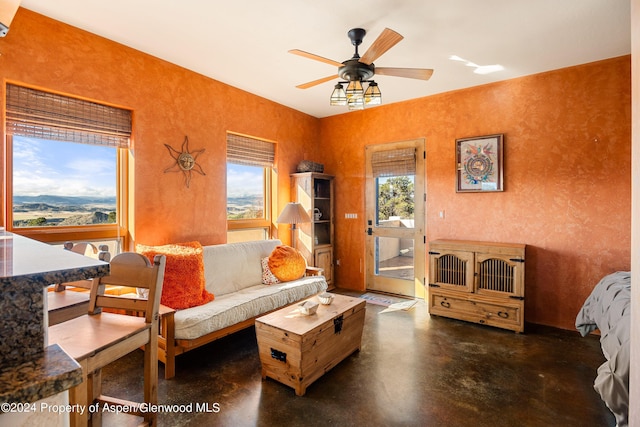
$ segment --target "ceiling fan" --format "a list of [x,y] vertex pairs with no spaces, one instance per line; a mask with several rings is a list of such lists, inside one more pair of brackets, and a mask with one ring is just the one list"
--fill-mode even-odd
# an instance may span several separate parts
[[[428,80],[433,73],[433,69],[376,67],[373,62],[402,40],[403,36],[386,27],[361,58],[357,49],[367,32],[361,28],[353,28],[347,34],[355,48],[355,52],[352,58],[342,62],[336,61],[297,49],[289,50],[290,53],[338,67],[338,73],[333,75],[295,86],[303,90],[329,81],[338,77],[343,80],[337,84],[331,97],[331,105],[349,105],[349,109],[361,109],[366,104],[379,104],[381,100],[381,94],[377,84],[371,79],[375,74],[424,80]],[[364,92],[362,86],[363,81],[369,83],[368,90]],[[342,84],[347,84],[347,91],[343,89]]]

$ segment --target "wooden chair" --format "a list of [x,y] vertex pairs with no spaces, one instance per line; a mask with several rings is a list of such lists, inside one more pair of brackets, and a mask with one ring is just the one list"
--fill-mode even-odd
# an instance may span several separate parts
[[[108,364],[142,347],[144,348],[144,403],[157,405],[159,304],[164,276],[165,258],[162,254],[155,257],[153,265],[142,255],[131,252],[126,252],[113,257],[109,276],[93,280],[91,292],[89,313],[48,328],[49,344],[57,343],[82,366],[83,382],[70,390],[69,399],[71,404],[79,404],[86,408],[95,403],[100,404],[100,409],[89,414],[72,413],[71,426],[101,425],[101,412],[104,404],[126,406],[132,410],[125,413],[143,417],[142,425],[155,426],[157,421],[156,413],[139,411],[140,404],[102,395],[101,384],[101,369]],[[116,285],[137,287],[150,289],[148,299],[130,298],[104,294],[105,285]],[[102,312],[102,308],[106,308],[141,314],[145,317],[106,312]]]
[[[90,291],[91,287],[91,279],[52,285],[53,292],[49,292],[47,296],[48,324],[53,325],[69,320],[87,313],[89,306],[89,301],[90,297],[88,292],[66,292],[66,288],[71,288]],[[101,245],[97,247],[91,243],[85,242],[78,243],[66,242],[64,248],[73,252],[101,260],[106,262],[110,261],[111,255],[107,245]]]
[[[101,245],[97,247],[93,244],[89,242],[84,242],[74,243],[69,241],[64,243],[64,249],[69,251],[100,260],[105,262],[109,262],[111,258],[111,254],[107,245]],[[54,290],[58,292],[62,291],[69,287],[83,288],[89,290],[91,289],[91,280],[85,280],[83,281],[79,281],[54,285]]]

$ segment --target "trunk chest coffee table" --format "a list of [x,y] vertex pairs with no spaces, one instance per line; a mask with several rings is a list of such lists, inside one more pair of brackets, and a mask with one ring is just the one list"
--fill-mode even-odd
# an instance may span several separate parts
[[[320,304],[315,314],[307,315],[301,314],[296,303],[256,319],[255,326],[260,358],[262,366],[262,379],[268,377],[294,388],[296,395],[300,396],[304,395],[308,386],[348,356],[360,348],[364,322],[366,300],[358,298],[334,294],[333,302],[329,305]],[[318,302],[318,296],[305,300]]]

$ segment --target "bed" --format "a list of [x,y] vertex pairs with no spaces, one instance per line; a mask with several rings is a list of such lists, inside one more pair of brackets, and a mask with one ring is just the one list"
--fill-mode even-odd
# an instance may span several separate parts
[[615,416],[618,427],[628,427],[629,385],[630,353],[630,327],[631,277],[630,272],[617,272],[606,276],[597,284],[590,295],[585,301],[576,318],[576,327],[583,337],[599,328],[601,335],[600,339],[602,351],[606,360],[598,369],[594,385],[595,390],[599,393],[602,399]]

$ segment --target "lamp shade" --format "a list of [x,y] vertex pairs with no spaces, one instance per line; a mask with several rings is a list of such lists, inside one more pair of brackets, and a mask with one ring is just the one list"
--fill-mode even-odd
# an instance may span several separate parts
[[285,207],[275,222],[279,223],[294,224],[312,222],[309,216],[300,203],[290,202]]
[[346,93],[347,98],[358,97],[362,97],[364,93],[363,86],[362,88],[362,83],[358,80],[353,80],[348,83],[347,88],[345,93]]
[[376,82],[371,81],[367,89],[364,94],[364,103],[367,105],[377,105],[381,104],[381,93],[378,86]]
[[361,96],[354,96],[348,99],[348,109],[351,110],[360,110],[364,109],[364,98]]
[[339,83],[335,85],[334,90],[330,98],[330,105],[335,106],[343,106],[347,105],[347,96],[342,85],[343,84],[339,84]]

